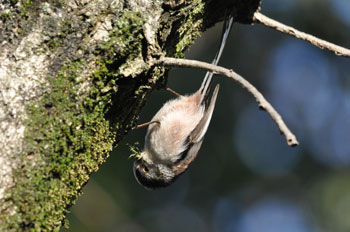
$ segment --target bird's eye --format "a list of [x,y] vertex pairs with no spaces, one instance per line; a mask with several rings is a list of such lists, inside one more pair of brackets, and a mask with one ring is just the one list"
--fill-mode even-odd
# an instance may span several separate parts
[[142,170],[145,174],[146,173],[149,171],[147,167],[143,167]]

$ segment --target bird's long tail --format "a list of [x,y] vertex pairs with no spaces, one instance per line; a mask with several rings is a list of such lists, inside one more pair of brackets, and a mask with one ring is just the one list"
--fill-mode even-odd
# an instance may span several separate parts
[[[214,58],[212,62],[212,64],[217,65],[219,61],[225,46],[226,42],[227,39],[232,27],[233,20],[233,16],[230,15],[225,21],[223,28],[222,36],[220,45],[215,57]],[[203,81],[200,89],[201,93],[201,102],[205,99],[208,94],[210,85],[212,79],[213,73],[209,71],[208,71]]]

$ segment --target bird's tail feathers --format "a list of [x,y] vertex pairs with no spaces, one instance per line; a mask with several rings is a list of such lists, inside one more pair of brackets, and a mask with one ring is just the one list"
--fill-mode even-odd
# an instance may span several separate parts
[[[226,19],[224,24],[223,29],[221,41],[219,49],[216,54],[212,62],[212,64],[217,65],[221,57],[223,51],[229,34],[232,27],[233,20],[233,16],[231,14],[228,19]],[[210,89],[210,85],[213,75],[213,73],[209,71],[208,71],[203,81],[200,89],[201,93],[201,102],[203,102],[206,98],[208,95]]]

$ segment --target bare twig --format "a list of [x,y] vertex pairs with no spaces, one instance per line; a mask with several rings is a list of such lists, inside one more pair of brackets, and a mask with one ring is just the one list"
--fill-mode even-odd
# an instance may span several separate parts
[[337,45],[324,40],[318,38],[314,36],[300,31],[292,27],[283,24],[264,15],[257,11],[254,15],[254,21],[262,24],[268,27],[270,27],[279,31],[290,35],[308,42],[322,49],[327,49],[333,52],[337,55],[342,56],[349,58],[350,56],[350,50],[346,48]]
[[228,77],[239,83],[242,87],[246,89],[252,95],[253,95],[256,100],[259,104],[259,107],[267,112],[271,117],[277,125],[280,131],[285,137],[288,145],[291,146],[297,146],[298,142],[295,136],[288,128],[282,119],[282,118],[278,113],[272,106],[256,88],[250,83],[241,76],[233,71],[222,67],[207,63],[199,61],[183,59],[179,59],[166,57],[161,57],[159,60],[155,61],[155,65],[174,66],[180,66],[185,67],[198,68],[213,72],[213,73],[223,75]]
[[167,91],[177,96],[178,97],[179,97],[181,96],[182,95],[173,90],[169,88],[166,88]]
[[151,122],[144,123],[136,126],[132,128],[133,130],[143,128],[155,123],[160,124],[160,122],[158,121],[149,121]]

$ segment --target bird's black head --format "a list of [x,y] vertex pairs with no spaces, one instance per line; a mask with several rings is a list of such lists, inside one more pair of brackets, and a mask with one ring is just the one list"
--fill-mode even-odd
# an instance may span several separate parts
[[176,179],[176,175],[175,174],[171,168],[165,165],[161,164],[150,164],[143,160],[144,159],[139,159],[134,161],[133,168],[134,175],[139,184],[146,188],[147,189],[154,189],[162,187],[165,187],[169,185]]

